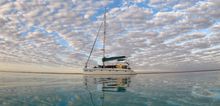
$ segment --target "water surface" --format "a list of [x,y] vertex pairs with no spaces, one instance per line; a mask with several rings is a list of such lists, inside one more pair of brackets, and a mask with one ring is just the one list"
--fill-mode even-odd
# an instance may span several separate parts
[[95,76],[71,75],[55,74],[13,73],[0,73],[0,106],[220,106],[220,72],[205,72],[203,73],[190,73],[168,74],[144,74],[132,76]]

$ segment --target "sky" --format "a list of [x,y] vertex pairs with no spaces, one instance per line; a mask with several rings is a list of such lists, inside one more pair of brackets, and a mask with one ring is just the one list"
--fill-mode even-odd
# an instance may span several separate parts
[[[57,66],[77,68],[83,68],[100,25],[103,21],[103,16],[105,8],[107,8],[106,43],[106,55],[111,56],[126,55],[133,69],[150,70],[154,69],[163,70],[189,70],[212,69],[220,68],[220,0],[0,0],[0,63],[15,64],[29,64],[51,66]],[[91,58],[90,65],[99,64],[102,56],[102,46],[103,26],[98,41],[95,46],[95,49]]]

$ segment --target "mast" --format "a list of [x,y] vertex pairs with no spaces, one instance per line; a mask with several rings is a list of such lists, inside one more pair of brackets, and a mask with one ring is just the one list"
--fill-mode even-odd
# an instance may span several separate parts
[[[105,7],[104,20],[104,30],[103,43],[103,60],[105,57],[105,50],[106,36],[106,9]],[[103,64],[103,69],[105,66],[105,62],[103,61],[102,60]]]
[[[105,7],[104,20],[104,31],[103,44],[103,60],[102,58],[103,62],[102,60],[103,64],[103,69],[105,66],[105,62],[104,64],[105,60],[104,62],[105,54],[105,49],[106,35],[106,9]],[[103,24],[102,22],[100,26],[97,34],[94,42],[93,43],[92,48],[89,55],[87,60],[85,64],[85,68],[87,68],[88,64],[89,61],[93,51],[95,45],[98,37],[99,35],[100,30]]]

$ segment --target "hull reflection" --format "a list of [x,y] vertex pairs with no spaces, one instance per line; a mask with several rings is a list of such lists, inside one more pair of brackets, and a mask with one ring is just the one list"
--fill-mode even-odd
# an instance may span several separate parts
[[125,92],[127,87],[129,87],[131,82],[131,79],[132,75],[121,75],[123,76],[119,75],[121,76],[84,76],[84,82],[85,86],[89,87],[88,86],[88,85],[93,86],[95,85],[97,89],[96,89],[97,91],[110,92]]
[[132,76],[135,76],[133,75],[117,75],[113,76],[105,75],[107,76],[99,75],[94,76],[88,75],[90,76],[84,76],[84,84],[87,91],[90,96],[90,102],[91,100],[92,104],[96,104],[94,102],[94,95],[98,96],[100,100],[101,101],[100,106],[103,106],[105,102],[106,101],[110,101],[105,99],[113,93],[121,93],[126,92],[128,87],[130,87],[131,79]]

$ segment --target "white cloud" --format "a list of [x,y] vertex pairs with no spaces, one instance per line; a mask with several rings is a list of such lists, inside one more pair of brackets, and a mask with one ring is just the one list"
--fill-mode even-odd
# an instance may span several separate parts
[[[205,67],[219,67],[216,63],[220,63],[219,57],[220,45],[219,29],[220,5],[218,1],[214,0],[203,1],[197,0],[190,0],[186,2],[175,0],[150,0],[148,4],[143,0],[136,0],[128,5],[122,5],[111,8],[108,8],[107,19],[107,55],[128,55],[132,64],[135,68],[148,68],[187,69],[184,67],[191,67],[186,70],[201,69]],[[16,1],[12,2],[6,1],[0,1],[0,62],[10,62],[42,64],[50,65],[54,64],[63,66],[74,67],[83,67],[96,35],[99,26],[103,20],[104,7],[115,2],[110,0],[100,1],[94,1],[90,0],[82,1],[67,0],[64,2],[58,0],[54,1],[32,1],[28,2],[22,1]],[[97,64],[95,56],[100,56],[101,54],[102,41],[98,40],[94,53],[91,64]],[[104,32],[100,31],[100,38]],[[138,3],[143,3],[143,6],[139,6]],[[146,8],[144,5],[150,6]]]

